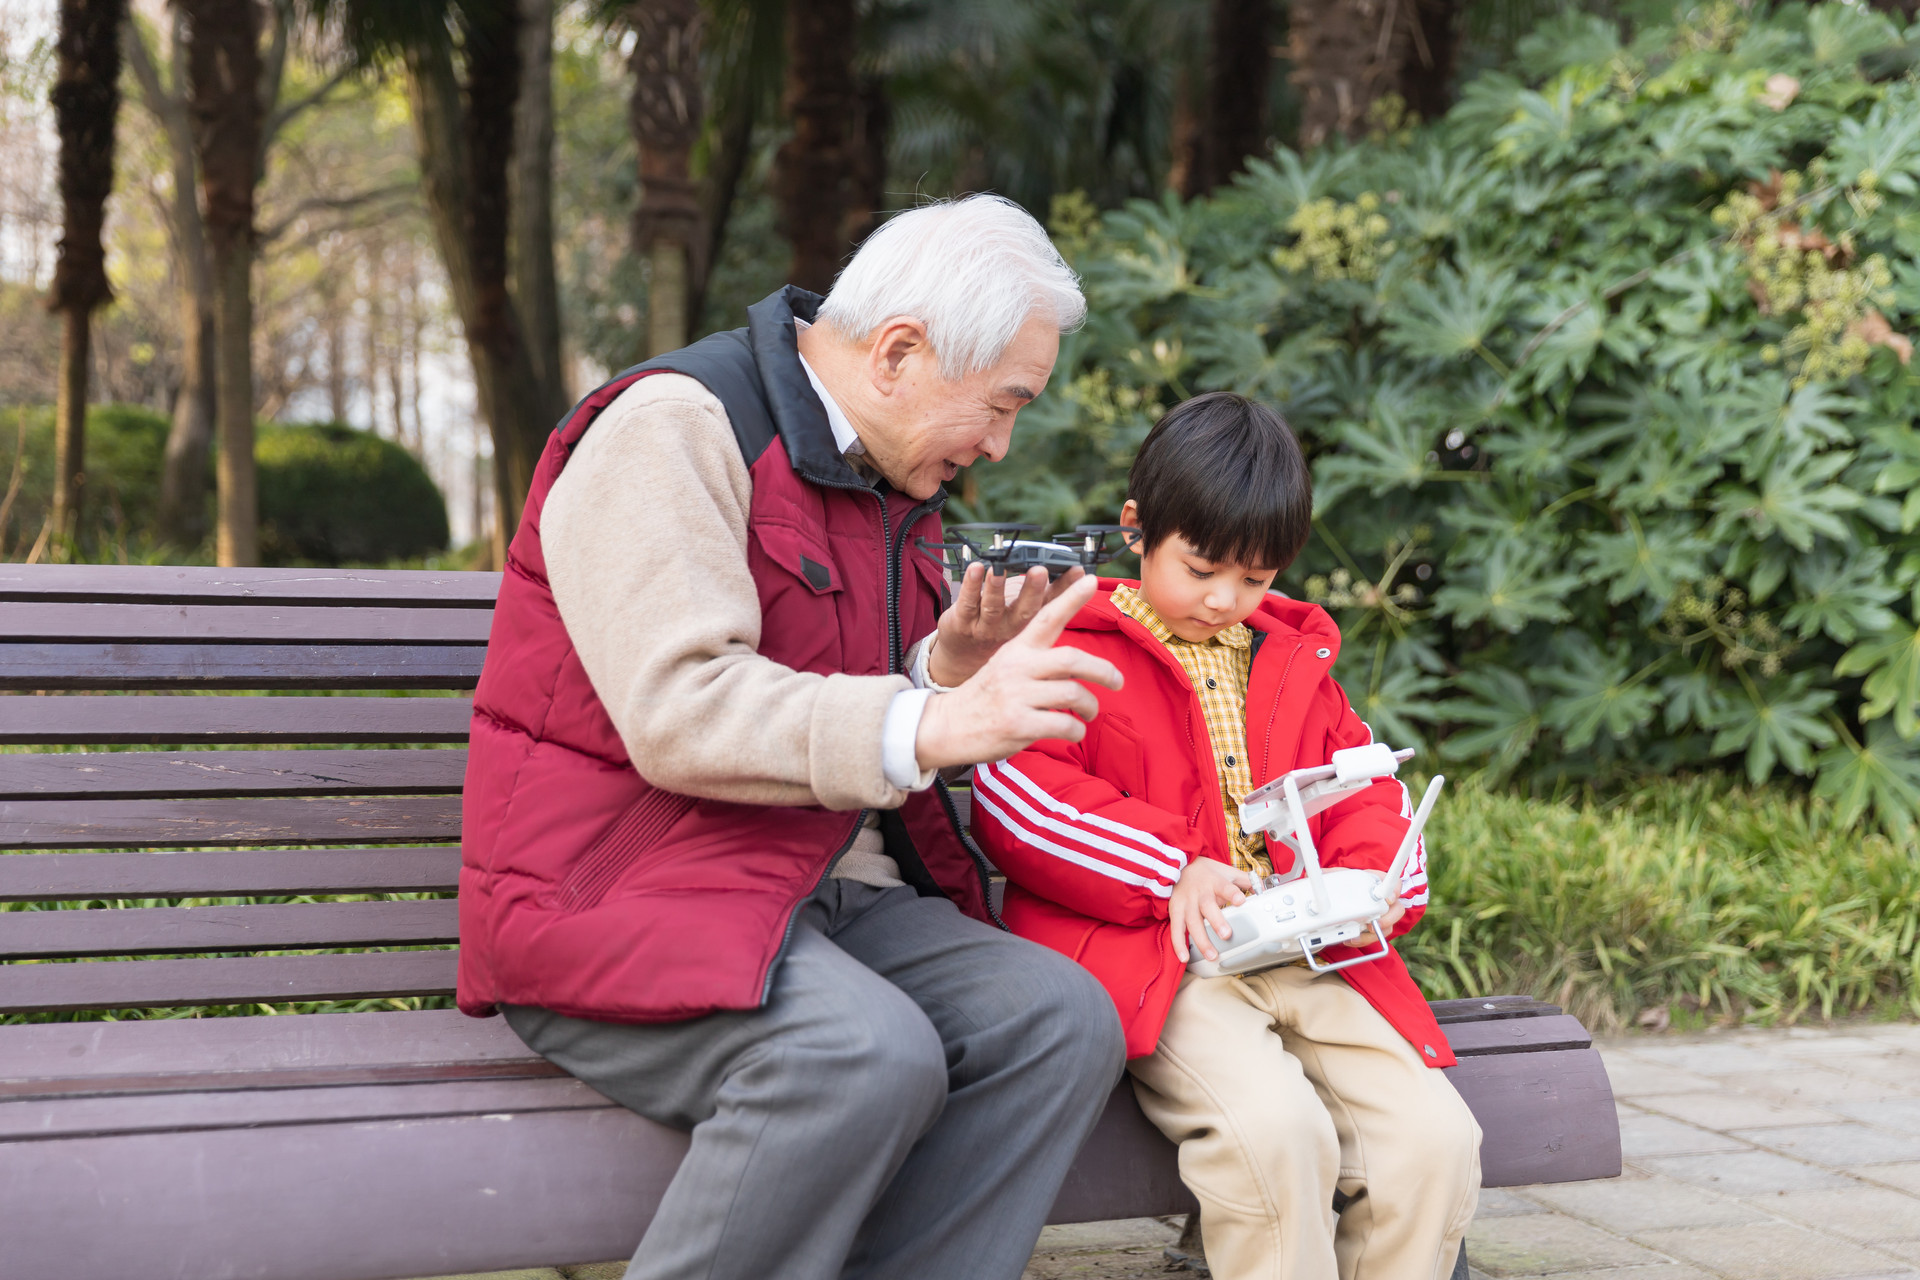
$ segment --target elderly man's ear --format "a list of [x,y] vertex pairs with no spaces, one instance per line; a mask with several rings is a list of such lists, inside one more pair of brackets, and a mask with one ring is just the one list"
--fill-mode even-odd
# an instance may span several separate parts
[[913,317],[894,317],[884,323],[874,337],[869,350],[869,369],[875,389],[884,395],[889,393],[905,374],[910,357],[929,355],[931,350],[926,325]]

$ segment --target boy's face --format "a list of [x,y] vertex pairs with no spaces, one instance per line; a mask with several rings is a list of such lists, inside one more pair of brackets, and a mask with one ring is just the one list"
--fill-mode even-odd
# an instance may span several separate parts
[[[1177,531],[1141,555],[1140,592],[1177,637],[1193,642],[1205,642],[1224,629],[1247,618],[1256,610],[1279,570],[1203,559]],[[1123,505],[1121,524],[1138,525],[1138,505],[1130,499]]]

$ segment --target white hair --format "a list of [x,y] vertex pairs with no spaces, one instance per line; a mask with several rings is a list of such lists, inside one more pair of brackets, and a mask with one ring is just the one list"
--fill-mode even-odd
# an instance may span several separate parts
[[996,364],[1027,319],[1036,312],[1050,316],[1063,333],[1082,325],[1087,307],[1076,274],[1055,249],[1042,226],[1020,206],[998,195],[981,194],[929,204],[895,215],[873,232],[840,274],[817,314],[845,339],[864,340],[889,319],[907,315],[924,323],[943,376],[953,380]]

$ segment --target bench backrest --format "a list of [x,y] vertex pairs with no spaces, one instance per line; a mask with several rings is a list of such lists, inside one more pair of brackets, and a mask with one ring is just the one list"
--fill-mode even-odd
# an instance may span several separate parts
[[0,1014],[449,996],[453,989],[460,801],[471,698],[480,671],[500,575],[469,572],[0,565],[0,746],[70,744],[82,750],[0,755],[0,913]]

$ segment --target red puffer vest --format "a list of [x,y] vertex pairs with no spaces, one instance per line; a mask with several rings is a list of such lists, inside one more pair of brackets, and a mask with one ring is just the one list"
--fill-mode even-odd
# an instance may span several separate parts
[[[823,409],[798,360],[794,319],[812,320],[820,297],[791,287],[750,308],[748,328],[718,335],[620,374],[585,398],[553,434],[540,461],[510,552],[475,701],[463,813],[458,1005],[482,1017],[499,1004],[535,1005],[573,1016],[625,1022],[671,1021],[763,1004],[788,939],[792,914],[851,843],[867,812],[740,804],[687,797],[650,785],[632,764],[568,637],[548,585],[539,534],[543,501],[594,418],[637,378],[672,370],[702,381],[725,406],[752,479],[748,555],[763,613],[761,656],[801,671],[863,675],[899,673],[910,642],[934,630],[945,594],[940,566],[913,540],[939,541],[943,491],[924,503],[862,481],[841,457]],[[962,834],[943,783],[881,816],[887,852],[922,895],[944,894],[976,918],[988,919],[984,862]],[[632,548],[671,571],[675,531],[663,527],[657,545]]]

